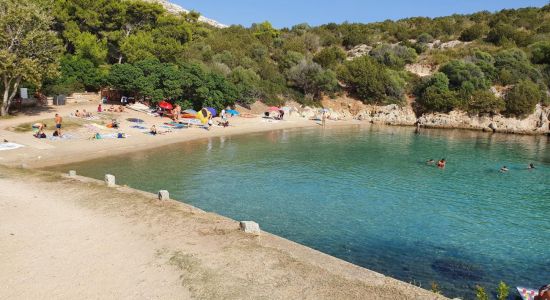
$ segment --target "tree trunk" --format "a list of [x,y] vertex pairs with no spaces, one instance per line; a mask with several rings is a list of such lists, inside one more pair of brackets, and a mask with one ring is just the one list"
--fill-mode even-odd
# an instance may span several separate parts
[[8,113],[9,103],[8,99],[9,97],[9,93],[8,86],[6,86],[3,94],[2,103],[0,107],[0,116],[6,116]]
[[[2,100],[2,104],[0,108],[0,116],[6,116],[8,113],[11,102],[14,98],[17,93],[17,90],[19,86],[21,79],[22,78],[18,77],[13,85],[13,87],[11,87],[11,80],[8,81],[5,77],[4,80],[4,91]],[[12,89],[11,94],[10,93],[10,89],[11,91]]]

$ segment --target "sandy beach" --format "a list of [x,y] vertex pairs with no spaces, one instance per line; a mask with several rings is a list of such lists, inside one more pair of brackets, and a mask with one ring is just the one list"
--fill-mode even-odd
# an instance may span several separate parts
[[[75,298],[138,299],[435,299],[444,298],[428,291],[351,264],[268,233],[256,236],[240,232],[238,222],[174,201],[160,202],[154,195],[124,187],[108,188],[103,182],[83,177],[70,178],[64,175],[28,169],[78,161],[158,147],[169,144],[203,138],[287,128],[318,126],[314,121],[296,119],[280,122],[268,122],[262,119],[232,118],[230,128],[215,127],[210,131],[197,128],[185,129],[158,136],[151,136],[129,130],[126,118],[139,117],[149,125],[162,125],[162,120],[136,112],[123,113],[116,117],[122,121],[122,130],[130,135],[128,139],[92,140],[85,138],[57,141],[34,139],[30,133],[18,133],[8,129],[21,123],[46,119],[58,112],[64,116],[77,109],[93,110],[93,106],[73,105],[31,115],[1,120],[0,138],[26,146],[15,150],[0,152],[0,187],[0,269],[0,299],[71,299]],[[351,123],[330,122],[329,126]],[[76,131],[81,137],[84,131]]]
[[[290,117],[283,121],[273,120],[267,120],[259,117],[255,118],[245,118],[235,117],[229,119],[231,126],[226,128],[215,126],[209,131],[201,128],[177,129],[170,129],[162,128],[163,123],[171,121],[166,118],[154,117],[141,112],[127,110],[123,113],[116,113],[107,115],[120,121],[121,126],[120,130],[100,130],[104,133],[124,132],[130,136],[125,139],[90,140],[95,131],[91,131],[83,128],[63,130],[65,134],[74,135],[74,139],[54,141],[47,139],[37,139],[33,137],[31,132],[16,132],[12,129],[19,124],[54,118],[55,113],[61,114],[66,122],[72,119],[67,116],[77,109],[95,112],[97,105],[93,104],[73,104],[59,107],[51,106],[49,110],[25,115],[9,119],[0,120],[0,140],[6,140],[26,146],[15,151],[0,151],[0,164],[10,166],[19,166],[24,165],[31,168],[38,168],[81,161],[113,155],[157,148],[169,144],[199,139],[264,131],[315,126],[320,126],[317,122],[297,117]],[[140,131],[130,126],[137,125],[126,120],[132,118],[138,118],[144,121],[141,125],[147,129],[154,125],[161,131],[172,131],[165,134],[154,136],[147,135]],[[360,121],[328,121],[326,126],[334,126],[354,124],[360,124]],[[50,137],[54,128],[47,128],[46,132]]]

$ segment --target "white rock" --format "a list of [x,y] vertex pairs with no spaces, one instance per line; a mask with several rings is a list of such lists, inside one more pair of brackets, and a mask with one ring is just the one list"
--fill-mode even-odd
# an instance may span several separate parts
[[170,193],[166,190],[160,190],[158,193],[158,199],[162,201],[165,201],[170,199],[169,194]]
[[75,170],[70,170],[68,174],[69,174],[70,177],[75,177],[77,173],[76,172]]
[[259,225],[255,222],[251,221],[242,221],[241,220],[240,225],[241,230],[247,233],[259,235],[261,232]]
[[114,175],[106,174],[105,177],[105,181],[108,187],[112,187],[116,186],[115,176]]

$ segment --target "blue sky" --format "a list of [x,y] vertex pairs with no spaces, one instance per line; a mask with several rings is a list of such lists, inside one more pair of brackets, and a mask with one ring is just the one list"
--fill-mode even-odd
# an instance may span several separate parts
[[225,24],[241,24],[247,26],[253,23],[268,20],[276,27],[290,27],[295,24],[306,23],[317,25],[333,22],[340,23],[346,21],[364,23],[417,16],[424,16],[429,17],[444,16],[456,13],[462,14],[475,12],[483,10],[494,11],[506,8],[515,8],[531,6],[542,6],[548,3],[548,0],[448,0],[298,0],[169,0],[187,9],[195,10],[208,17]]

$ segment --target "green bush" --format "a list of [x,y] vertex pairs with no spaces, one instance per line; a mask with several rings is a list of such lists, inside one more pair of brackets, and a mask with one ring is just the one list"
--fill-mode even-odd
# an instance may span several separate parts
[[522,117],[533,113],[536,105],[537,104],[544,100],[544,95],[539,86],[535,83],[529,80],[522,80],[511,89],[507,94],[505,98],[505,102],[506,114],[518,117]]
[[490,83],[485,77],[485,75],[481,69],[481,68],[474,64],[460,60],[454,60],[440,68],[440,72],[444,73],[449,80],[449,84],[450,88],[456,90],[469,84],[475,89],[484,89],[488,88]]
[[341,48],[334,46],[323,49],[314,56],[313,61],[325,68],[333,68],[337,65],[342,63],[346,59],[347,55]]
[[495,96],[492,91],[486,90],[478,90],[473,92],[468,101],[466,105],[466,110],[470,113],[476,114],[497,113],[505,109],[505,104],[504,99]]
[[482,37],[485,33],[485,29],[482,25],[478,24],[474,24],[466,29],[462,32],[459,38],[459,40],[466,42],[468,42],[476,40]]
[[347,86],[350,92],[366,103],[385,104],[397,103],[402,104],[404,99],[402,98],[404,86],[396,86],[397,82],[391,78],[389,73],[383,66],[367,56],[364,56],[353,60],[345,62],[343,66],[339,69],[339,77]]
[[381,44],[376,47],[370,51],[370,56],[380,63],[392,68],[401,69],[407,64],[415,62],[417,57],[416,50],[402,45],[397,45]]

